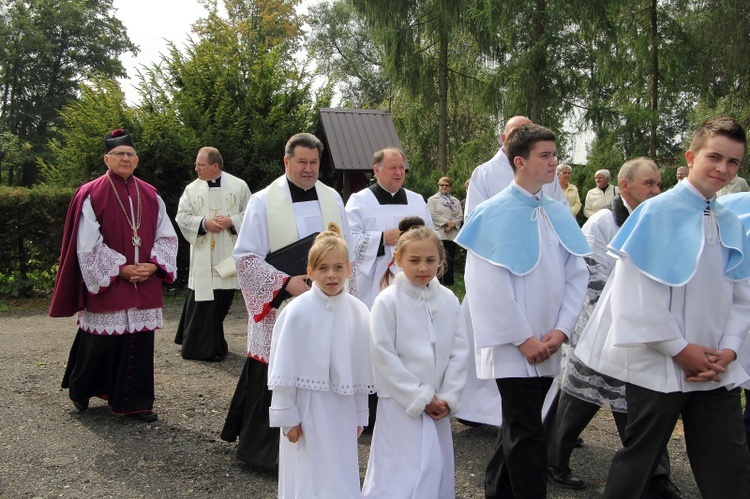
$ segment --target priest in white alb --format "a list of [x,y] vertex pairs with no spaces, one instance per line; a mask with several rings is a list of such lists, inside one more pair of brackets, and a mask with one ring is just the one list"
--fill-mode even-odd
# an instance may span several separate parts
[[395,148],[387,148],[374,153],[373,169],[376,182],[370,187],[352,195],[346,203],[346,213],[351,231],[350,257],[353,263],[352,293],[362,300],[369,308],[380,291],[380,281],[389,265],[395,275],[401,270],[392,261],[394,248],[399,236],[398,223],[402,218],[409,216],[417,216],[423,219],[429,228],[434,228],[428,207],[423,197],[419,194],[403,188],[406,173],[404,153],[400,150]]
[[224,334],[223,322],[231,306],[238,284],[232,253],[251,193],[245,181],[223,171],[223,159],[217,148],[205,147],[199,150],[194,167],[199,178],[188,185],[180,198],[176,221],[184,237],[190,244],[190,263],[187,295],[174,342],[181,345],[182,358],[214,361],[223,360],[228,352],[228,346]]
[[238,278],[248,313],[247,360],[237,385],[221,435],[222,440],[233,442],[239,437],[237,458],[248,464],[274,470],[278,462],[279,440],[279,429],[269,427],[269,411],[272,393],[268,389],[268,364],[272,339],[272,331],[278,314],[288,300],[310,290],[310,285],[304,269],[294,276],[278,269],[265,260],[269,253],[284,249],[312,234],[325,230],[330,223],[337,224],[345,238],[348,232],[343,202],[338,193],[318,180],[323,143],[312,134],[300,133],[290,138],[286,145],[284,158],[285,174],[275,180],[266,188],[253,194],[245,211],[245,216],[233,254]]

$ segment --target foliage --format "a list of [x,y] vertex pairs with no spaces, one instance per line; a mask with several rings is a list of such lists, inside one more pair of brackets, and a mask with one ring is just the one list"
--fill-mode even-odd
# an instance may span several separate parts
[[[312,30],[309,45],[320,70],[342,93],[344,104],[389,109],[411,167],[406,186],[427,196],[435,192],[438,177],[448,174],[455,178],[457,186],[461,186],[476,165],[489,159],[497,150],[496,131],[497,127],[496,108],[484,105],[486,67],[474,39],[459,27],[454,28],[446,54],[447,65],[445,110],[441,112],[438,93],[440,85],[440,59],[428,29],[417,22],[410,26],[382,27],[361,11],[378,12],[391,7],[380,4],[353,8],[351,2],[341,0],[328,4],[322,4],[311,10],[310,19]],[[393,35],[399,30],[407,30],[399,35],[409,38],[408,44],[419,47],[420,55],[405,53],[403,62],[386,61],[388,43],[384,37]],[[434,2],[424,8],[424,23],[437,22],[434,17],[444,14]],[[438,132],[445,125],[445,165],[441,167],[441,138]],[[390,76],[390,72],[410,71],[410,75]],[[456,194],[461,196],[462,188],[458,187]],[[401,69],[394,69],[397,64],[402,64]],[[416,65],[406,68],[407,63]]]
[[[48,138],[54,137],[62,124],[59,111],[77,97],[80,83],[90,73],[96,71],[110,77],[123,76],[125,71],[118,57],[123,53],[137,50],[125,34],[125,27],[113,14],[112,0],[3,0],[0,4],[0,36],[5,41],[0,47],[0,84],[2,88],[2,105],[0,109],[0,130],[16,136],[21,147],[29,145],[35,155],[46,156]],[[9,185],[32,185],[36,180],[37,161],[30,155],[23,155],[22,178],[17,178],[13,169],[8,170],[6,178]]]
[[7,294],[13,296],[26,296],[51,289],[59,254],[62,234],[67,207],[74,191],[70,189],[37,187],[33,189],[23,188],[0,187],[0,209],[7,214],[0,222],[0,230],[4,236],[0,241],[0,251],[5,256],[0,262],[0,294]]
[[599,138],[589,162],[597,161],[602,157],[609,160],[619,157],[623,160],[639,156],[648,156],[663,164],[673,164],[679,154],[681,142],[688,129],[688,115],[698,91],[697,80],[688,77],[695,72],[694,63],[695,40],[686,28],[684,13],[692,2],[680,0],[659,1],[641,0],[632,2],[606,1],[601,14],[587,33],[589,56],[591,62],[589,103],[585,117]]
[[125,105],[123,93],[117,84],[103,75],[94,75],[89,82],[81,87],[81,98],[65,106],[61,113],[62,127],[58,138],[50,140],[49,147],[51,155],[51,160],[40,160],[40,170],[45,180],[46,185],[62,187],[76,187],[101,175],[105,170],[102,157],[105,152],[103,141],[104,135],[116,128],[126,128],[137,138],[136,145],[143,156],[140,146],[141,128],[134,111]]
[[[427,0],[408,2],[397,0],[348,0],[357,12],[363,16],[375,40],[382,48],[382,66],[384,72],[402,92],[420,102],[436,106],[436,145],[434,162],[438,170],[444,172],[448,169],[449,129],[449,93],[455,89],[455,80],[460,79],[480,82],[472,74],[456,70],[455,63],[465,60],[476,62],[467,54],[461,54],[462,59],[451,58],[451,53],[463,38],[462,10],[463,2],[459,0]],[[475,65],[476,69],[481,70],[481,65]]]
[[[118,85],[104,74],[93,76],[83,87],[80,99],[63,108],[60,138],[50,142],[51,158],[42,162],[48,185],[76,186],[104,172],[102,137],[113,128],[127,128],[133,135],[139,157],[137,175],[158,188],[170,214],[176,213],[178,201],[186,185],[195,178],[193,163],[199,148],[208,144],[222,151],[226,170],[246,180],[253,191],[264,187],[282,172],[283,145],[292,134],[316,129],[317,108],[328,104],[325,88],[315,99],[311,87],[311,77],[293,57],[299,47],[301,19],[293,12],[298,0],[225,0],[228,17],[220,17],[216,1],[207,1],[208,17],[195,23],[192,37],[182,51],[172,44],[159,64],[142,68],[139,86],[141,101],[133,107],[128,106]],[[182,243],[178,262],[180,270],[187,267],[187,245]]]
[[362,16],[358,14],[348,2],[340,0],[331,3],[323,2],[312,6],[306,20],[310,26],[310,35],[307,45],[309,54],[316,62],[318,74],[327,78],[330,85],[334,87],[339,94],[343,107],[366,109],[375,108],[391,100],[393,89],[391,82],[385,75],[382,67],[383,47],[374,42],[372,34]]
[[222,152],[227,170],[245,179],[253,191],[263,187],[280,174],[284,143],[293,133],[315,129],[317,107],[328,103],[313,101],[310,78],[292,57],[299,45],[301,21],[293,10],[298,1],[280,0],[249,1],[229,0],[225,2],[229,18],[221,18],[214,5],[207,18],[194,26],[197,38],[190,41],[183,54],[173,45],[161,65],[147,69],[141,85],[143,102],[140,108],[144,121],[148,120],[156,133],[177,135],[174,145],[180,147],[178,155],[188,156],[171,173],[171,178],[182,187],[193,177],[188,167],[199,147],[212,144]]

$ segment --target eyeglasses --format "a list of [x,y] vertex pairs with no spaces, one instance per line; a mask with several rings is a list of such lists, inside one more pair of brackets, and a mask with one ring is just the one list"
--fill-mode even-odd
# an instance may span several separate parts
[[443,187],[448,186],[446,187],[451,187],[451,184],[439,184],[438,183],[439,187]]
[[196,162],[195,164],[194,162],[194,166],[198,168],[201,168],[205,166],[211,166],[208,164],[204,163],[200,163]]
[[121,159],[121,158],[125,157],[130,158],[135,158],[137,157],[137,153],[132,152],[120,151],[114,151],[116,152],[107,153],[107,156],[113,156]]

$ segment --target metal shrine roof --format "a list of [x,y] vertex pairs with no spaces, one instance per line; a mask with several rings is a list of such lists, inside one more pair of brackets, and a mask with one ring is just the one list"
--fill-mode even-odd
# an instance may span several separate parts
[[[323,136],[322,139],[326,146],[335,171],[368,171],[372,169],[373,153],[388,146],[403,149],[389,112],[374,110],[322,108],[319,112]],[[410,168],[407,160],[406,169]]]

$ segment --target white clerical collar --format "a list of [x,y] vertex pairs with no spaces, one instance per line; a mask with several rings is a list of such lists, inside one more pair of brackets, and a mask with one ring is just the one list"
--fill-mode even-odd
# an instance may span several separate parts
[[391,195],[391,197],[397,196],[396,195],[400,191],[400,187],[397,191],[393,192],[392,192],[387,189],[378,181],[377,182],[381,189]]
[[628,212],[630,214],[632,213],[634,208],[631,207],[627,201],[623,196],[620,196],[622,201]]
[[689,180],[688,178],[687,178],[682,181],[685,185],[690,191],[701,199],[707,202],[707,203],[712,201],[715,197],[715,195],[710,198],[706,198]]
[[541,188],[535,193],[531,193],[527,190],[518,184],[514,179],[511,183],[515,188],[528,197],[538,200],[540,199],[541,194],[542,190]]

